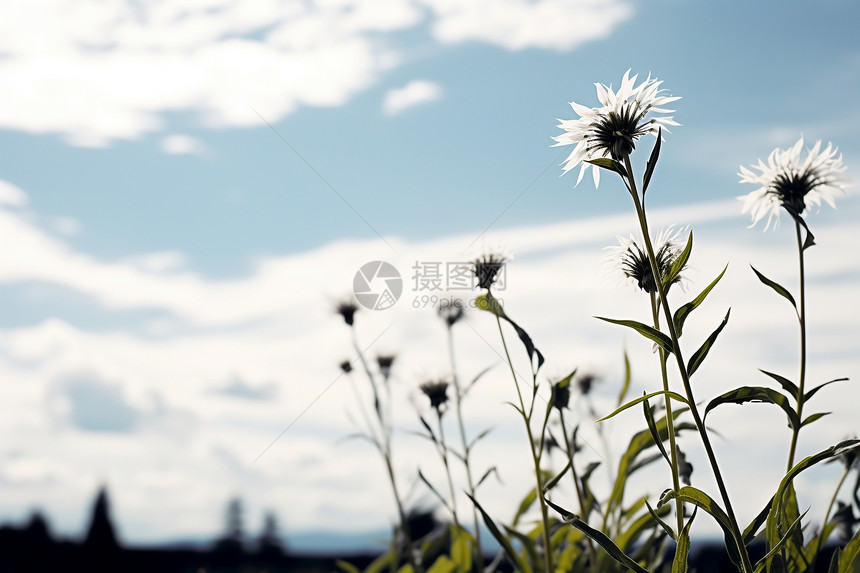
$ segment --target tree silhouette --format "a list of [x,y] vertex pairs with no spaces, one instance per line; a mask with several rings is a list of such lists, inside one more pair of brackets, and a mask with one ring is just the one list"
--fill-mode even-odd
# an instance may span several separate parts
[[226,526],[224,535],[217,541],[214,548],[214,552],[218,560],[224,564],[234,564],[240,562],[245,554],[243,526],[243,512],[242,503],[239,498],[233,498],[228,503],[225,515],[226,519]]
[[284,547],[279,535],[276,514],[271,511],[266,511],[264,518],[263,528],[258,543],[258,552],[261,557],[265,559],[273,559],[283,556],[285,552]]
[[93,507],[90,523],[84,544],[88,548],[101,551],[112,550],[116,550],[119,545],[112,521],[110,515],[110,510],[107,490],[106,486],[102,486],[97,495]]

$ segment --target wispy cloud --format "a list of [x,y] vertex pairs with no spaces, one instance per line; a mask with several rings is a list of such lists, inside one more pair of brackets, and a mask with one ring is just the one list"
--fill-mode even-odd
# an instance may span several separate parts
[[[245,126],[259,124],[259,114],[275,122],[303,106],[339,106],[378,81],[404,58],[390,34],[413,29],[429,20],[435,37],[443,43],[479,41],[514,49],[531,47],[564,50],[607,35],[632,13],[629,5],[619,0],[591,0],[587,2],[507,0],[503,2],[427,0],[417,3],[406,0],[324,2],[253,2],[207,0],[190,4],[181,0],[139,3],[128,0],[81,0],[64,4],[11,0],[0,4],[0,87],[5,99],[0,111],[0,127],[35,133],[57,134],[73,145],[97,147],[163,130],[165,112],[191,111],[207,126]],[[165,152],[190,153],[189,140],[173,138],[164,141]]]
[[181,134],[172,134],[162,139],[160,143],[160,147],[162,151],[168,154],[178,155],[185,154],[198,154],[204,151],[204,147],[201,141],[187,135]]
[[437,84],[424,80],[414,80],[400,88],[396,88],[388,91],[385,96],[383,104],[383,111],[388,115],[396,115],[411,107],[422,104],[431,102],[440,98],[442,94],[442,88]]

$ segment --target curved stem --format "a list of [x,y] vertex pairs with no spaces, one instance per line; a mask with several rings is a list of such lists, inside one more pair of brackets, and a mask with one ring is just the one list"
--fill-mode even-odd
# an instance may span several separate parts
[[[664,394],[664,403],[666,411],[667,429],[671,449],[670,458],[670,463],[674,492],[680,492],[680,484],[677,450],[674,426],[674,419],[671,400],[668,393],[669,389],[667,367],[667,357],[664,349],[659,347],[659,354]],[[660,330],[660,321],[656,293],[650,292],[650,297],[654,329]],[[677,530],[679,537],[684,528],[683,517],[683,502],[676,497],[676,514]]]
[[[541,445],[536,448],[530,421],[530,417],[526,415],[525,405],[503,332],[500,317],[496,314],[496,319],[506,358],[517,392],[520,404],[520,412],[524,421],[533,462],[536,480],[536,496],[539,502],[542,521],[542,533],[544,545],[544,561],[546,573],[553,573],[553,567],[549,526],[548,508],[543,496],[543,482],[540,467],[540,455]],[[490,294],[488,289],[488,299]]]
[[[457,421],[463,454],[463,463],[465,467],[469,491],[473,499],[476,497],[476,488],[471,468],[470,455],[470,448],[467,440],[461,405],[463,396],[461,392],[457,371],[455,357],[452,326],[450,324],[447,329],[448,346],[453,384],[455,393],[454,400]],[[477,508],[472,503],[473,522],[475,542],[475,561],[479,572],[484,572],[484,562]]]
[[753,569],[731,502],[706,429],[697,408],[693,393],[687,368],[684,362],[674,322],[666,296],[666,290],[659,277],[661,277],[649,233],[646,215],[639,198],[633,174],[632,166],[628,155],[623,158],[628,173],[630,193],[634,201],[636,212],[647,251],[652,273],[655,278],[657,289],[671,339],[673,351],[685,391],[689,407],[712,469],[731,527],[733,537],[742,561],[742,571],[751,573]]
[[[804,393],[806,366],[806,357],[807,353],[806,344],[805,279],[805,268],[803,243],[800,223],[795,221],[799,263],[799,297],[800,301],[798,315],[800,330],[800,370],[798,384],[798,393],[796,397],[798,420],[802,420],[802,414],[804,403]],[[797,443],[800,430],[799,426],[793,429],[786,471],[790,471],[794,464]]]

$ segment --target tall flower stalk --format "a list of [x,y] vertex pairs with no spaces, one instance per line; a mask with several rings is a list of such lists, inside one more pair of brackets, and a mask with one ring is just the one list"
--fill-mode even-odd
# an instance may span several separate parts
[[[532,425],[538,386],[537,377],[538,371],[544,360],[542,354],[537,350],[528,334],[518,325],[507,316],[500,303],[492,294],[492,286],[506,261],[506,257],[489,252],[474,261],[474,272],[478,287],[486,292],[478,300],[478,307],[491,312],[495,315],[498,328],[505,356],[518,397],[518,403],[515,407],[523,420],[530,449],[536,483],[535,490],[541,513],[541,533],[543,541],[543,552],[545,572],[550,573],[554,572],[548,505],[544,497],[546,483],[540,466],[545,444],[546,429],[552,404],[548,404],[542,420],[540,431],[536,438]],[[527,406],[515,371],[501,323],[503,319],[514,328],[528,352],[532,377],[532,392]],[[533,364],[536,357],[537,367]]]
[[[773,149],[766,162],[760,160],[752,168],[740,167],[739,175],[742,183],[751,183],[760,186],[750,193],[739,198],[744,202],[743,213],[750,212],[752,217],[752,226],[767,216],[766,229],[773,223],[777,227],[780,213],[784,209],[794,221],[798,259],[799,301],[795,306],[800,330],[800,363],[795,395],[797,421],[802,421],[805,402],[807,398],[805,390],[807,358],[805,251],[814,244],[814,238],[803,218],[804,213],[809,205],[820,206],[823,201],[835,208],[834,197],[846,188],[842,177],[845,167],[837,149],[831,143],[822,149],[822,141],[818,141],[807,152],[806,158],[801,162],[801,153],[804,142],[802,137],[789,149]],[[793,468],[801,423],[792,424],[792,434],[787,463],[787,471]],[[771,286],[780,286],[768,280],[756,271],[760,279]],[[795,304],[789,294],[788,299]]]
[[[395,475],[391,439],[393,430],[390,418],[390,409],[386,410],[375,375],[369,365],[359,344],[354,325],[354,317],[359,308],[351,301],[340,303],[336,308],[336,312],[341,315],[350,330],[354,349],[368,379],[374,401],[375,427],[369,427],[367,437],[374,445],[382,456],[396,506],[400,525],[399,530],[403,546],[406,552],[406,558],[416,573],[421,571],[421,565],[416,560],[412,550],[413,543],[403,499],[400,493]],[[387,388],[390,370],[394,357],[385,356],[377,359],[383,379],[383,383]],[[401,556],[396,538],[392,542],[393,558],[390,565],[392,573],[397,570]],[[342,364],[341,369],[348,373]],[[389,394],[387,402],[391,402]]]
[[[462,319],[464,315],[462,304],[451,303],[450,305],[440,306],[439,311],[440,316],[445,322],[447,334],[447,343],[454,394],[454,409],[463,455],[462,461],[466,472],[468,490],[471,497],[476,498],[476,483],[473,475],[471,461],[471,448],[466,432],[462,409],[462,403],[464,396],[464,391],[460,383],[457,368],[453,331],[454,325]],[[473,504],[472,510],[475,541],[474,556],[479,572],[484,572],[484,561],[477,507]]]
[[[599,183],[598,169],[606,169],[619,175],[633,201],[636,215],[652,275],[661,279],[655,281],[657,303],[662,308],[668,337],[661,330],[636,328],[660,345],[666,352],[674,355],[689,408],[707,456],[723,502],[734,547],[732,552],[740,562],[741,570],[746,573],[753,570],[733,507],[707,431],[697,406],[690,381],[690,375],[704,356],[697,352],[689,364],[684,360],[679,340],[680,334],[667,299],[668,288],[689,255],[689,249],[685,249],[685,256],[680,257],[667,276],[662,275],[656,252],[652,243],[645,207],[645,195],[659,156],[663,126],[678,125],[663,106],[680,98],[662,94],[661,82],[649,77],[636,87],[637,76],[630,77],[627,71],[617,92],[601,84],[597,84],[597,91],[602,107],[590,108],[572,102],[571,106],[581,117],[577,120],[562,121],[559,125],[566,133],[554,138],[558,145],[577,145],[564,163],[565,172],[581,164],[580,179],[588,167],[593,167],[595,184]],[[640,137],[649,133],[656,135],[656,141],[642,179],[641,193],[637,184],[630,158]],[[680,540],[685,534],[685,528],[676,532]],[[674,433],[669,416],[669,436]],[[678,471],[676,457],[673,472]],[[667,403],[670,394],[663,392]],[[630,321],[615,321],[630,325]]]

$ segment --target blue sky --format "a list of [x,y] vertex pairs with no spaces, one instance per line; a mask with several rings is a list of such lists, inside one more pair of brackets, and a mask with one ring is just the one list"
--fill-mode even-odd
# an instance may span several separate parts
[[[730,253],[739,256],[736,296],[751,310],[734,349],[749,337],[758,354],[734,362],[754,370],[768,360],[792,369],[794,338],[787,332],[768,344],[752,317],[782,325],[783,315],[756,315],[759,290],[740,273],[758,255],[765,266],[787,247],[774,271],[791,281],[790,232],[748,230],[733,197],[752,190],[738,185],[737,168],[804,137],[838,144],[853,179],[859,155],[860,44],[855,37],[860,8],[850,1],[800,2],[468,1],[429,0],[261,2],[163,0],[147,4],[112,2],[5,3],[0,14],[0,229],[6,245],[0,268],[0,371],[3,381],[0,517],[18,518],[40,504],[65,532],[79,531],[88,498],[102,480],[115,487],[128,539],[145,541],[212,534],[219,527],[222,502],[235,493],[248,497],[252,513],[273,506],[288,529],[363,528],[384,525],[391,517],[345,495],[349,488],[388,495],[373,479],[350,485],[344,468],[368,454],[358,444],[334,447],[337,438],[350,432],[348,399],[334,393],[252,469],[247,464],[333,379],[350,343],[329,307],[350,288],[354,271],[368,259],[393,260],[405,271],[415,259],[463,259],[476,241],[503,244],[517,252],[510,295],[560,355],[577,342],[605,344],[581,355],[612,376],[622,344],[636,343],[589,320],[610,304],[600,280],[601,249],[631,230],[628,198],[609,177],[595,190],[588,178],[574,190],[575,174],[559,177],[565,150],[551,147],[557,119],[574,117],[568,101],[596,105],[593,82],[618,85],[625,70],[657,76],[675,96],[679,127],[667,136],[650,203],[661,224],[700,224],[705,238],[698,280],[710,280]],[[837,210],[818,213],[821,267],[810,264],[822,296],[819,350],[833,376],[859,376],[852,317],[828,305],[858,285],[857,231],[849,225],[860,209],[852,188]],[[381,339],[380,350],[401,353],[403,386],[439,371],[440,356],[413,349],[436,337],[425,316],[401,308],[397,334]],[[166,524],[150,503],[155,497],[182,509],[183,518]],[[497,360],[477,339],[466,370]],[[390,316],[368,316],[367,340],[388,329]],[[568,301],[562,314],[532,301],[547,295]],[[504,451],[504,438],[520,435],[511,427],[487,453]],[[852,431],[835,423],[824,441]],[[402,429],[411,424],[406,391]],[[283,473],[305,463],[304,478]],[[512,493],[499,489],[489,497],[501,502]],[[407,457],[402,470],[409,476],[417,464]],[[476,412],[476,426],[495,415]],[[570,305],[573,290],[586,305]]]

